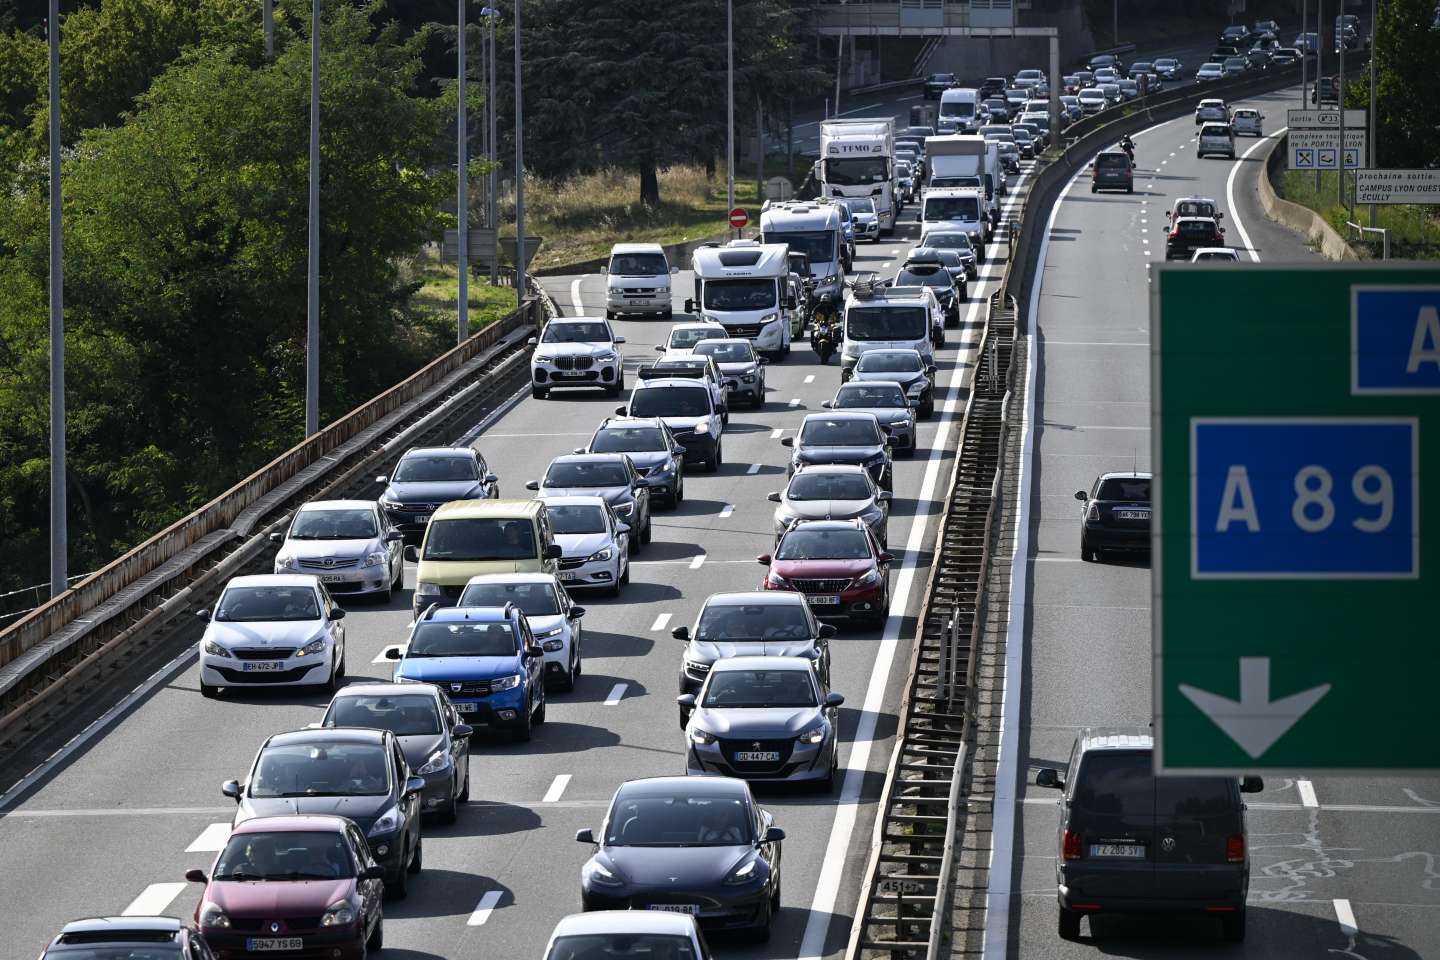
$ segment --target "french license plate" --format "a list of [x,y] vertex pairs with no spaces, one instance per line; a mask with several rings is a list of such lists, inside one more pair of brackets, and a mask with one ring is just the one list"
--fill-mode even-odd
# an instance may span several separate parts
[[345,578],[341,575],[330,574],[332,575],[324,575],[320,578],[323,583],[339,583],[343,582]]
[[810,595],[806,597],[810,604],[823,606],[840,605],[840,598],[838,595]]
[[561,371],[553,374],[553,379],[564,380],[572,380],[585,379],[586,375],[582,372],[571,372]]
[[1114,843],[1106,843],[1104,844],[1091,844],[1090,849],[1091,857],[1110,858],[1144,859],[1145,851],[1144,844]]
[[559,575],[562,582],[571,582],[581,580],[580,574],[572,572],[563,572]]
[[280,951],[299,950],[303,949],[303,939],[296,937],[289,938],[247,938],[245,948],[249,951]]
[[736,762],[777,762],[780,758],[778,751],[741,751],[734,754]]
[[630,298],[626,302],[631,305],[643,305],[648,303],[648,298]]
[[476,712],[478,708],[478,704],[471,702],[455,702],[454,705],[458,713],[466,714]]
[[648,909],[652,910],[688,914],[694,916],[698,916],[700,912],[700,908],[698,904],[649,904]]
[[1115,515],[1118,519],[1135,520],[1150,520],[1151,516],[1150,511],[1122,510],[1117,510]]
[[432,516],[429,514],[420,514],[415,517],[415,523],[420,524],[427,524]]
[[257,672],[280,671],[285,667],[283,661],[248,661],[243,663],[242,668],[242,672]]

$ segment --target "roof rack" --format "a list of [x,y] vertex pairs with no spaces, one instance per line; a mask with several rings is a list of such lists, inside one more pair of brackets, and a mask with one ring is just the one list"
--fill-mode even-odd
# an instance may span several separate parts
[[699,365],[692,365],[683,367],[665,368],[657,369],[653,364],[640,367],[636,375],[642,380],[677,379],[702,379],[706,368]]

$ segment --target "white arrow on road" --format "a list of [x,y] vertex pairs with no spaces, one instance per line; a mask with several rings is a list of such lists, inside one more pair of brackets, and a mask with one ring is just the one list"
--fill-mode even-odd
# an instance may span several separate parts
[[1178,687],[1189,700],[1247,752],[1253,758],[1259,758],[1331,689],[1331,684],[1326,684],[1274,701],[1270,700],[1270,657],[1242,657],[1239,662],[1240,676],[1240,698],[1238,702],[1183,684]]

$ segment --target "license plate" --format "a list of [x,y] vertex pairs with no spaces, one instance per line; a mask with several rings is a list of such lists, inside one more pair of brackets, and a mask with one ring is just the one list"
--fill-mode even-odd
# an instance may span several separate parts
[[1093,844],[1089,848],[1091,857],[1110,858],[1144,859],[1145,849],[1143,844],[1113,843]]
[[700,908],[698,904],[649,904],[648,909],[652,910],[688,914],[694,916],[698,916],[700,912]]
[[303,949],[303,939],[296,937],[289,938],[247,938],[245,948],[249,951],[286,951]]
[[810,604],[826,606],[835,605],[840,605],[840,597],[837,595],[812,595],[806,597]]
[[415,517],[414,523],[425,524],[429,522],[431,515],[429,514],[420,514]]
[[781,758],[778,751],[741,751],[734,754],[736,762],[776,762]]
[[479,704],[466,702],[455,702],[453,705],[458,713],[467,714],[476,712]]
[[1146,511],[1122,510],[1117,510],[1115,516],[1120,519],[1135,520],[1150,520],[1151,516],[1150,512]]
[[649,302],[647,298],[630,298],[626,302],[631,305],[643,305]]
[[345,578],[341,575],[330,574],[332,575],[324,575],[320,578],[322,583],[339,583],[344,582]]
[[581,578],[580,574],[571,572],[561,572],[559,575],[562,582],[571,582],[580,580]]
[[254,662],[244,662],[242,666],[242,672],[256,672],[279,671],[285,668],[283,661],[256,661]]

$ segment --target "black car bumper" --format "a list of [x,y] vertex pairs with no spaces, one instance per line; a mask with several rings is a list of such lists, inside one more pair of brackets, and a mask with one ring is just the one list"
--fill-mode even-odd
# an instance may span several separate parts
[[1214,897],[1197,898],[1165,897],[1115,897],[1084,895],[1061,885],[1056,892],[1060,907],[1087,913],[1205,913],[1220,914],[1243,911],[1246,901],[1246,891],[1242,888],[1217,893]]
[[1140,552],[1150,551],[1151,545],[1151,533],[1149,527],[1120,529],[1113,527],[1087,523],[1084,527],[1084,537],[1089,547],[1093,550],[1135,551]]
[[731,929],[751,927],[763,922],[766,903],[772,892],[768,881],[751,885],[737,886],[733,892],[727,890],[695,891],[676,891],[671,887],[650,889],[631,887],[611,893],[596,888],[582,889],[582,907],[585,912],[604,910],[643,910],[655,907],[666,909],[682,906],[697,908],[696,919],[704,929]]
[[682,434],[676,433],[676,441],[686,448],[682,459],[687,463],[700,462],[708,462],[714,458],[717,445],[717,439],[715,435],[707,433],[703,435],[686,432]]

